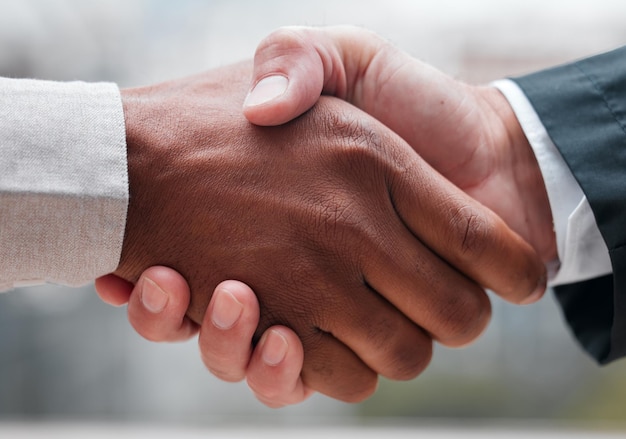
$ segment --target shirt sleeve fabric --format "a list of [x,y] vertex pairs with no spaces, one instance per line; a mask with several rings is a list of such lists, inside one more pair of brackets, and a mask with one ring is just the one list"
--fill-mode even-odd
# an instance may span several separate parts
[[118,264],[124,236],[128,199],[128,179],[124,117],[119,90],[116,85],[107,83],[58,82],[0,78],[0,225],[0,290],[22,285],[50,282],[73,286],[86,283],[101,275],[114,271]]
[[612,269],[608,248],[599,230],[589,203],[580,186],[557,148],[551,139],[533,107],[517,84],[510,80],[500,80],[491,84],[502,92],[509,102],[536,156],[545,184],[552,212],[557,243],[558,260],[548,264],[549,286],[568,284],[598,277],[611,273]]

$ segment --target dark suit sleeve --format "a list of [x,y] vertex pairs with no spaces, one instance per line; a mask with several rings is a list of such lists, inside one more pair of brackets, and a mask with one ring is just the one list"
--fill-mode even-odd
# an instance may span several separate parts
[[614,275],[556,288],[556,295],[575,334],[586,350],[603,364],[626,355],[626,47],[608,53],[515,79],[534,107],[552,139],[567,163],[588,199],[601,233],[609,250]]

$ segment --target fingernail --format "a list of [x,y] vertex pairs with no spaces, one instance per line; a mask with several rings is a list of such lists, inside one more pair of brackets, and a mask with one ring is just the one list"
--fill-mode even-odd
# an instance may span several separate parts
[[157,314],[163,310],[168,302],[169,298],[166,292],[159,287],[157,283],[146,277],[142,278],[141,293],[141,300],[145,308],[152,313]]
[[243,311],[243,305],[229,292],[225,290],[220,290],[215,292],[216,296],[211,317],[213,323],[218,329],[225,330],[232,328],[239,319]]
[[544,294],[547,287],[547,279],[545,275],[540,278],[536,289],[525,299],[521,303],[522,305],[526,305],[534,303],[538,301]]
[[263,104],[272,100],[282,95],[286,91],[288,84],[288,79],[286,76],[278,75],[272,75],[264,78],[258,82],[248,94],[243,105],[247,107]]
[[276,366],[282,362],[287,354],[288,346],[287,340],[285,338],[279,331],[272,330],[267,334],[265,342],[263,345],[262,359],[267,365]]

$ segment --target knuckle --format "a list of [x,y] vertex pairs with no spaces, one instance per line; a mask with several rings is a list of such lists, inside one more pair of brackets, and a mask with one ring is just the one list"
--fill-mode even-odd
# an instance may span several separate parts
[[436,318],[438,322],[438,341],[444,345],[458,347],[469,343],[474,340],[483,332],[491,318],[491,306],[487,295],[481,291],[479,293],[463,294],[454,294],[440,307]]
[[332,136],[341,140],[344,146],[343,151],[349,157],[353,156],[356,158],[370,158],[378,155],[384,151],[382,138],[373,123],[367,118],[355,117],[356,113],[349,113],[344,110],[338,110],[328,114],[328,126]]
[[329,149],[331,161],[327,166],[338,167],[347,175],[360,178],[360,185],[367,184],[367,181],[379,183],[383,181],[387,182],[392,175],[404,174],[408,170],[417,166],[410,159],[412,152],[408,144],[378,121],[357,108],[347,106],[336,98],[322,97],[315,108],[315,121],[320,121],[324,128],[324,134],[327,139],[333,139],[335,143],[334,147]]
[[416,345],[411,337],[405,337],[403,338],[398,338],[395,343],[391,343],[387,340],[387,346],[386,354],[387,362],[384,375],[388,378],[396,380],[409,380],[414,378],[420,374],[428,365],[432,357],[432,342],[425,343],[422,341]]
[[425,345],[421,345],[419,349],[412,347],[403,346],[402,349],[395,349],[391,356],[392,362],[390,372],[384,375],[393,380],[409,380],[416,377],[427,367],[431,360],[432,356],[432,344],[430,343]]
[[363,166],[371,166],[372,162],[377,163],[383,162],[387,155],[387,150],[384,146],[385,140],[385,134],[380,130],[381,126],[375,119],[367,116],[358,109],[348,106],[337,98],[327,97],[321,97],[316,105],[311,110],[312,117],[306,119],[310,129],[318,139],[324,139],[333,145],[323,149],[327,156],[327,166],[334,170],[341,170],[347,173],[356,166],[362,178]]
[[377,372],[391,379],[400,380],[408,380],[414,378],[424,370],[430,361],[432,354],[432,340],[422,330],[406,319],[389,318],[372,319],[368,322],[366,335],[371,345],[371,351],[380,353],[377,361],[380,365]]
[[337,398],[345,402],[350,403],[358,403],[363,401],[367,399],[372,396],[375,392],[377,388],[378,384],[378,380],[377,376],[373,376],[354,384],[350,389],[345,389],[341,395],[337,396]]
[[493,242],[492,238],[496,231],[494,223],[483,213],[470,206],[463,206],[451,215],[452,245],[459,249],[461,254],[467,258],[476,258],[483,254],[486,249]]
[[301,373],[302,381],[305,385],[333,398],[344,402],[353,403],[360,402],[371,396],[377,388],[378,378],[377,373],[362,363],[360,359],[352,355],[346,356],[342,353],[335,357],[338,352],[324,349],[325,337],[320,332],[300,335],[305,351],[305,361]]

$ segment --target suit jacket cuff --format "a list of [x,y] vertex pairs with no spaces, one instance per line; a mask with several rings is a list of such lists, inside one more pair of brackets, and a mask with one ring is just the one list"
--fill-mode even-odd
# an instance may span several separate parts
[[[623,67],[626,60],[626,47],[611,52],[515,79],[530,101],[548,132],[588,199],[599,229],[608,247],[613,273],[606,281],[592,281],[557,288],[557,294],[573,330],[584,345],[598,360],[605,362],[626,355],[626,260],[624,224],[626,224],[626,147],[626,72]],[[593,302],[570,299],[584,296],[610,298]]]
[[558,260],[548,264],[549,286],[554,286],[576,282],[608,274],[612,271],[607,247],[601,235],[588,202],[574,176],[550,137],[534,109],[522,91],[512,80],[500,80],[493,83],[508,100],[534,152],[542,174],[550,203],[557,243]]

